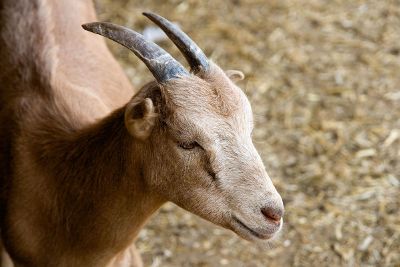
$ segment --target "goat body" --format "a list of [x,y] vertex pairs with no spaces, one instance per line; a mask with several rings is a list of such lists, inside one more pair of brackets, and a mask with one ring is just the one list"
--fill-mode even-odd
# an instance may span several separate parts
[[[125,187],[121,171],[133,167],[117,168],[130,163],[121,161],[122,151],[114,151],[115,146],[125,142],[123,119],[117,120],[124,113],[121,109],[134,93],[123,72],[110,53],[101,37],[87,34],[79,27],[83,23],[96,20],[94,9],[91,1],[47,1],[43,0],[21,1],[3,0],[1,4],[0,75],[0,142],[1,216],[2,220],[1,227],[4,243],[16,264],[23,266],[104,266],[115,253],[103,248],[116,243],[126,247],[136,233],[122,230],[144,222],[130,218],[125,222],[119,220],[116,226],[112,218],[120,216],[119,212],[132,204],[118,198]],[[150,213],[155,206],[142,213]],[[118,235],[114,228],[119,229],[122,233]],[[114,247],[117,252],[122,248]],[[118,107],[114,113],[107,115]]]

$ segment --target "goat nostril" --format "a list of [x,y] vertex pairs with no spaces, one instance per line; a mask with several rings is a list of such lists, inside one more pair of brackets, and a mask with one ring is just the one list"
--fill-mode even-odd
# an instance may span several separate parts
[[261,209],[262,214],[269,220],[271,220],[276,223],[279,223],[283,215],[283,209],[279,208],[265,207]]

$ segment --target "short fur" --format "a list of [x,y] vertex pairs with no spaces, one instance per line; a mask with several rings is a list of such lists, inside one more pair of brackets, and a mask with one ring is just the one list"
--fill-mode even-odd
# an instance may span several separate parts
[[[246,96],[213,62],[210,71],[173,80],[163,84],[152,82],[143,87],[132,98],[133,90],[121,69],[109,52],[102,38],[83,31],[80,24],[96,20],[93,4],[88,0],[77,1],[23,0],[0,0],[0,153],[0,198],[1,232],[4,245],[16,266],[140,266],[141,262],[133,243],[139,231],[152,213],[168,200],[204,218],[232,230],[250,240],[270,238],[280,229],[281,223],[269,222],[260,210],[266,207],[277,210],[281,217],[283,210],[282,201],[265,171],[264,166],[251,141],[252,120],[251,109]],[[195,139],[196,145],[190,149],[182,149],[182,144],[192,143]],[[138,129],[145,132],[136,136]]]

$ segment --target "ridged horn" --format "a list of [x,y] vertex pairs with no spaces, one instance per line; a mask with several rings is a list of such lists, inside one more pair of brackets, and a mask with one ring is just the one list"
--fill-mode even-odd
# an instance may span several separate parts
[[166,19],[159,15],[151,12],[144,12],[143,15],[147,17],[162,29],[184,55],[190,66],[192,71],[195,73],[199,72],[200,70],[207,71],[209,68],[209,63],[208,59],[204,53],[192,39],[180,29],[175,25]]
[[83,29],[104,36],[128,48],[138,57],[144,62],[157,81],[161,83],[177,77],[190,75],[189,74],[186,69],[168,53],[156,44],[147,40],[140,34],[128,28],[110,23],[102,22],[94,22],[92,23],[82,24]]

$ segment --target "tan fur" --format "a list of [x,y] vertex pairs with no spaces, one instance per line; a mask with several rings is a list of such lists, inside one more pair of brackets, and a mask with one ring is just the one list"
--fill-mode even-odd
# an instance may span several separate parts
[[[281,226],[267,221],[259,209],[267,207],[283,211],[282,201],[265,171],[264,166],[251,141],[252,121],[251,108],[244,93],[213,62],[209,72],[169,81],[161,85],[151,81],[132,97],[133,91],[121,69],[110,54],[101,37],[82,31],[80,24],[96,20],[92,1],[0,0],[0,68],[0,134],[1,232],[4,245],[16,266],[140,266],[141,262],[133,243],[147,219],[166,201],[172,201],[184,208],[212,222],[230,229],[249,240],[264,239],[274,236]],[[241,226],[233,217],[239,219],[253,230],[253,234]],[[198,143],[191,149],[184,149],[181,144]]]
[[[198,109],[199,107],[205,112],[209,112],[210,109],[219,114],[225,116],[231,115],[236,111],[241,104],[240,101],[241,101],[240,97],[241,93],[232,82],[224,73],[221,69],[214,64],[211,64],[211,70],[207,73],[200,73],[199,76],[191,76],[180,79],[174,80],[169,83],[170,92],[168,92],[168,95],[172,95],[175,106],[180,107]],[[175,88],[180,88],[180,90],[175,90]],[[199,102],[204,104],[199,106]]]

